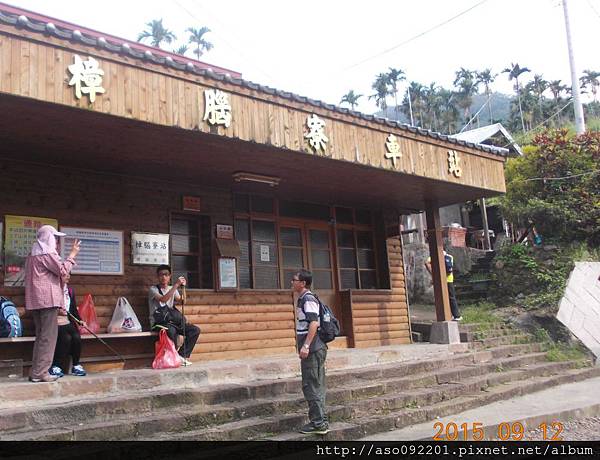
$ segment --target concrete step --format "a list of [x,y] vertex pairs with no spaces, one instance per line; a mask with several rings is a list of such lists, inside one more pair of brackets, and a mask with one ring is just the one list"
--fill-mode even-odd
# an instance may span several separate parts
[[[440,403],[421,407],[407,408],[378,415],[370,415],[343,422],[334,422],[330,424],[330,433],[317,439],[328,441],[355,440],[372,434],[385,432],[435,419],[513,397],[537,392],[554,386],[600,376],[600,368],[587,368],[570,370],[557,375],[536,377],[531,378],[524,382],[520,381],[507,383],[481,391],[463,395]],[[296,441],[314,439],[316,437],[293,432],[287,432],[272,436],[266,436],[262,439],[277,441]]]
[[[120,396],[109,401],[102,398],[41,408],[32,408],[0,412],[1,439],[27,439],[32,429],[43,428],[51,420],[54,426],[66,425],[64,430],[35,433],[35,440],[63,439],[71,434],[71,439],[119,439],[139,436],[171,426],[184,430],[188,426],[205,426],[216,423],[223,423],[239,418],[293,411],[304,406],[299,379],[289,380],[258,382],[245,386],[233,385],[190,391],[158,391]],[[458,381],[504,369],[510,369],[540,364],[549,366],[553,363],[544,363],[545,355],[541,353],[493,359],[491,352],[466,354],[451,360],[438,360],[427,363],[417,362],[404,365],[393,364],[351,372],[334,372],[328,378],[329,389],[328,400],[333,404],[346,404],[353,400],[370,398],[429,386],[434,388],[451,381]],[[163,416],[164,411],[174,418],[172,423],[167,423]],[[137,420],[129,415],[141,416],[142,420]]]

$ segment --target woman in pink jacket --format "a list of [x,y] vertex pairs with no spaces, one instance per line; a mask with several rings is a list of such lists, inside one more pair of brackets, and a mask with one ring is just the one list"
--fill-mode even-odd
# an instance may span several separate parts
[[59,310],[64,311],[65,306],[64,302],[63,280],[75,264],[75,259],[80,249],[80,240],[75,240],[69,256],[63,262],[57,252],[58,237],[67,235],[58,231],[50,225],[43,225],[37,232],[37,241],[33,244],[31,252],[26,261],[25,270],[25,297],[26,309],[30,311],[34,320],[36,337],[33,350],[32,365],[29,380],[33,382],[50,382],[55,381],[57,377],[49,375],[48,371],[51,366],[56,344],[58,331],[57,318]]

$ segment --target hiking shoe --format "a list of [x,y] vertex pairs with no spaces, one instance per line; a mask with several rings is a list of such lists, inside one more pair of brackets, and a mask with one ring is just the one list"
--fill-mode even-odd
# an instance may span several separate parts
[[40,378],[34,378],[30,376],[29,381],[34,383],[47,382],[45,383],[54,382],[59,378],[57,376],[51,375],[48,374]]
[[454,317],[453,320],[456,321],[461,321],[463,319],[462,316],[458,316],[460,317]]
[[318,426],[313,425],[315,424],[309,423],[305,425],[299,430],[300,433],[305,434],[316,434],[323,435],[327,434],[330,430],[329,429],[329,424],[325,424]]
[[82,366],[83,365],[77,365],[72,367],[71,374],[77,376],[85,376],[86,374],[86,372]]
[[64,372],[62,370],[59,366],[52,366],[49,370],[49,375],[54,376],[57,378],[63,377],[64,376]]

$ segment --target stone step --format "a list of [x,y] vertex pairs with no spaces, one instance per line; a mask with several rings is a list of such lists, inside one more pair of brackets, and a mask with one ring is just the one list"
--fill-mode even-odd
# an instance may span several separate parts
[[487,348],[496,347],[504,345],[508,345],[529,343],[533,343],[534,339],[531,335],[525,334],[513,334],[511,335],[505,335],[493,337],[486,337],[482,339],[476,339],[472,342],[475,348]]
[[[28,431],[46,426],[51,421],[54,426],[65,424],[65,431],[51,431],[49,435],[54,439],[63,439],[72,432],[72,439],[120,439],[135,433],[141,434],[163,428],[161,411],[166,411],[176,419],[192,426],[226,422],[237,418],[285,412],[305,406],[300,394],[300,383],[298,379],[279,381],[256,382],[247,386],[233,385],[201,390],[167,392],[163,391],[147,392],[143,394],[122,395],[106,402],[103,398],[42,408],[0,412],[1,439],[27,438],[28,434],[18,431],[24,429]],[[397,364],[380,366],[376,369],[355,371],[350,376],[342,372],[333,373],[328,379],[330,390],[327,398],[334,404],[342,404],[355,399],[362,399],[395,392],[438,385],[504,369],[508,369],[538,364],[545,359],[545,354],[541,353],[492,360],[492,352],[467,354],[450,361],[430,362],[428,366],[418,363],[401,366]],[[131,420],[129,413],[144,417],[140,421]],[[36,440],[38,435],[47,440],[45,433],[36,433]],[[421,373],[410,372],[414,370],[429,370]],[[448,368],[443,365],[451,364],[454,368]],[[85,424],[82,429],[77,426],[81,423]]]
[[554,386],[570,382],[583,380],[600,375],[600,368],[572,369],[557,375],[530,378],[526,381],[511,382],[474,393],[464,395],[436,404],[393,411],[379,415],[370,415],[358,418],[351,421],[335,422],[330,424],[330,431],[327,435],[318,437],[292,432],[283,433],[273,436],[269,435],[259,438],[271,441],[294,441],[319,439],[325,441],[356,440],[372,434],[398,429],[413,424],[432,421],[432,434],[433,432],[433,423],[437,418],[446,416],[498,401],[521,395],[533,393]]

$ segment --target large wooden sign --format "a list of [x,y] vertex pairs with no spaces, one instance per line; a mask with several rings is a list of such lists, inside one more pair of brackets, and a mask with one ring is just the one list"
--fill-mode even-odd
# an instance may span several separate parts
[[[304,102],[300,98],[284,97],[272,91],[268,92],[226,80],[219,81],[209,77],[158,65],[149,66],[141,60],[128,60],[125,64],[118,54],[72,42],[59,42],[58,38],[45,44],[32,32],[23,30],[20,37],[11,26],[0,25],[0,61],[3,67],[0,73],[0,92],[59,103],[140,121],[204,132],[312,155],[317,155],[405,174],[499,192],[505,192],[503,157],[434,137],[402,129],[374,120],[368,120]],[[14,78],[13,75],[28,75],[30,78]]]

